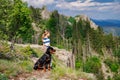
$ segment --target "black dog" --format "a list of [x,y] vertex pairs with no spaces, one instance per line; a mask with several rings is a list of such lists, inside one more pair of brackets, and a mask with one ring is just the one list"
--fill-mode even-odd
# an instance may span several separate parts
[[34,68],[36,70],[42,68],[44,69],[45,72],[47,67],[49,71],[50,69],[51,58],[52,56],[50,55],[55,53],[53,52],[57,51],[51,47],[48,47],[45,53],[45,55],[44,53],[40,59],[37,59],[39,60],[35,63]]

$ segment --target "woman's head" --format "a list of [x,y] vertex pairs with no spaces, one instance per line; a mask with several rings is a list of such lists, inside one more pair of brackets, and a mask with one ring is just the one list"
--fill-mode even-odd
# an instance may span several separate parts
[[48,31],[47,30],[46,35],[49,37],[50,36],[50,32]]
[[44,30],[43,37],[49,37],[50,36],[50,32],[48,30]]
[[49,30],[44,30],[44,33],[47,33],[48,31]]

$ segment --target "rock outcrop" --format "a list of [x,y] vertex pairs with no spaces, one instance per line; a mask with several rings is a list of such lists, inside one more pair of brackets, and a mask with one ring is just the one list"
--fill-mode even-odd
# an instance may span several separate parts
[[49,19],[50,18],[50,14],[52,14],[46,9],[48,8],[44,8],[42,12],[41,13],[42,18],[45,19]]
[[65,49],[61,49],[55,48],[57,51],[56,56],[57,56],[59,60],[61,60],[64,64],[65,65],[68,67],[73,68],[75,68],[75,58],[71,51],[66,51]]
[[77,16],[75,19],[77,20],[75,21],[79,21],[80,19],[85,21],[89,21],[90,23],[91,29],[92,27],[95,31],[98,27],[98,25],[97,25],[91,20],[90,19],[88,16],[84,15],[79,15],[81,16]]

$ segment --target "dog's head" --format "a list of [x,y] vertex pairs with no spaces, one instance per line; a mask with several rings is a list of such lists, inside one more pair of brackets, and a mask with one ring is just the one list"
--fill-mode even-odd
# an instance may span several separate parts
[[47,49],[46,53],[55,54],[53,53],[57,51],[56,50],[50,46],[47,48]]

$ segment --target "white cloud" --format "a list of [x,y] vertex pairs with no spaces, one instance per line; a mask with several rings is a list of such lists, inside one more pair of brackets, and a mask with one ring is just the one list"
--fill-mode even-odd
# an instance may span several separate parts
[[43,7],[41,6],[46,5],[54,3],[54,0],[23,0],[23,1],[28,3],[28,5],[31,5],[35,7]]
[[112,10],[118,10],[119,8],[118,4],[119,5],[117,2],[112,2],[104,3],[94,2],[94,0],[79,0],[71,2],[67,2],[64,0],[23,0],[23,1],[28,3],[28,5],[31,5],[35,7],[42,7],[44,5],[53,4],[53,2],[56,6],[55,7],[62,9],[66,9],[79,11],[88,10],[95,10],[100,11],[111,10],[112,7]]
[[100,11],[111,10],[111,7],[113,11],[114,10],[117,8],[117,9],[119,8],[115,5],[118,5],[118,3],[115,3],[111,2],[105,3],[93,2],[93,0],[87,0],[83,2],[80,0],[76,0],[78,1],[70,2],[65,2],[65,1],[61,3],[57,4],[56,3],[56,7],[63,9],[76,10],[76,11],[83,10],[95,10]]
[[95,0],[73,0],[69,2],[70,1],[62,0],[23,0],[23,1],[28,3],[28,5],[32,5],[32,6],[41,8],[44,4],[45,5],[50,9],[48,10],[52,10],[56,9],[61,13],[67,15],[72,15],[70,16],[74,15],[85,14],[91,17],[91,18],[102,19],[109,18],[113,19],[117,18],[115,19],[120,19],[120,0],[114,0],[114,2],[105,2],[99,3],[101,2],[95,2]]

